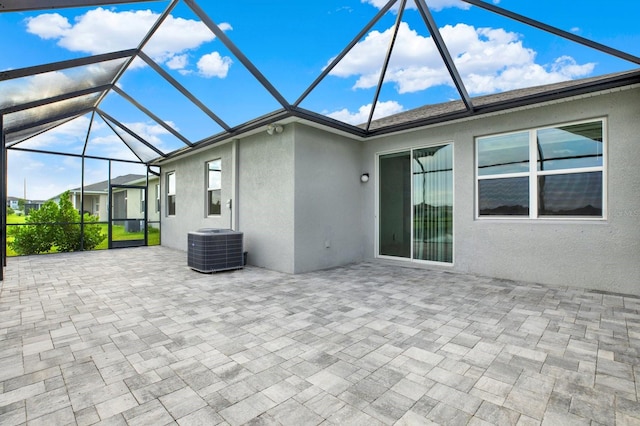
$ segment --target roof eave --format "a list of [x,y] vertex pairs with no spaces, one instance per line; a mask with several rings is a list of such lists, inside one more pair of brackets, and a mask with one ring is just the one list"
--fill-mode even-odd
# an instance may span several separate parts
[[640,84],[640,70],[615,76],[591,82],[560,88],[556,88],[541,92],[506,100],[486,103],[475,103],[474,111],[462,110],[452,112],[381,127],[371,130],[367,133],[367,137],[372,137],[404,131],[416,128],[458,120],[538,104],[607,90]]

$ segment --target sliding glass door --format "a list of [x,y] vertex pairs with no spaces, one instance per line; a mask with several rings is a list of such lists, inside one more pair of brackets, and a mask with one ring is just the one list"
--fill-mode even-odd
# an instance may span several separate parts
[[427,261],[453,263],[453,157],[451,144],[437,146],[417,149],[379,156],[379,213],[378,218],[379,255]]
[[453,259],[453,175],[452,144],[414,150],[412,158],[413,190],[413,259],[452,263]]
[[379,157],[379,255],[409,258],[411,257],[411,156],[410,152],[397,153],[384,155]]

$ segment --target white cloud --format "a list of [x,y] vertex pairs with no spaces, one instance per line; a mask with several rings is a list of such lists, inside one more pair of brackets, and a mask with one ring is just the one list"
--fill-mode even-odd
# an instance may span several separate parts
[[229,69],[233,62],[230,57],[223,57],[217,52],[212,52],[201,57],[197,64],[200,74],[206,77],[215,77],[224,78],[227,76]]
[[135,158],[129,149],[116,134],[111,133],[97,136],[92,136],[88,144],[87,154],[95,156],[101,156],[109,158],[127,159],[131,159]]
[[[470,5],[466,3],[459,0],[429,0],[425,3],[434,11],[439,11],[443,9],[452,7],[462,9],[469,9]],[[364,3],[370,4],[378,9],[382,9],[388,2],[388,0],[360,0]],[[407,8],[415,9],[416,7],[414,0],[407,0]],[[392,10],[397,10],[399,6],[399,1],[393,6]]]
[[[346,108],[341,110],[326,114],[329,117],[351,124],[356,125],[366,123],[369,117],[372,104],[362,105],[357,112],[351,112]],[[385,101],[376,103],[376,108],[374,112],[373,119],[377,119],[398,113],[403,111],[404,109],[402,105],[395,101]]]
[[[73,25],[68,19],[57,13],[43,14],[27,19],[27,31],[46,39],[57,39],[60,47],[73,51],[97,54],[133,48],[137,47],[152,26],[159,19],[159,14],[147,10],[118,12],[101,8],[97,8],[75,18]],[[160,63],[165,63],[173,69],[182,69],[188,65],[187,53],[195,50],[204,44],[214,40],[215,36],[203,22],[169,16],[144,48],[145,53]],[[233,29],[228,23],[223,23],[218,26],[224,31]],[[143,62],[136,62],[135,66],[140,66]]]
[[11,80],[0,86],[0,98],[5,105],[18,104],[46,98],[81,89],[95,86],[109,80],[115,72],[114,63],[107,62],[89,65],[83,68],[81,75],[74,69],[63,71],[54,71],[42,74],[37,74],[27,77],[21,79]]
[[472,88],[478,93],[490,93],[500,91],[512,90],[525,87],[532,87],[538,85],[570,80],[576,77],[587,75],[593,71],[594,64],[590,64],[578,65],[573,58],[567,57],[562,57],[557,59],[554,63],[546,67],[534,63],[526,64],[522,66],[507,68],[496,78],[490,75],[470,74],[468,77],[467,86]]
[[54,39],[58,38],[63,34],[71,30],[72,26],[66,18],[56,13],[51,13],[49,14],[42,14],[32,18],[28,18],[26,22],[28,32],[35,34],[44,39]]
[[158,124],[153,123],[153,124],[138,122],[134,122],[130,123],[124,123],[122,124],[133,131],[143,139],[155,146],[161,149],[162,144],[162,140],[160,136],[169,134],[168,130],[167,130],[162,126]]
[[47,148],[52,149],[58,148],[58,152],[62,148],[67,152],[81,153],[87,134],[89,126],[89,118],[84,115],[54,128],[46,132],[35,136],[17,145],[19,147],[26,147],[32,149],[43,149]]
[[[127,145],[123,143],[121,139],[115,134],[107,134],[93,137],[90,139],[87,150],[88,155],[125,160],[138,160],[135,155]],[[134,149],[139,150],[141,155],[146,155],[151,153],[150,149],[146,147],[142,148],[143,145],[137,142],[133,142],[134,146]],[[157,156],[157,154],[153,153],[153,157]]]
[[[503,29],[479,28],[464,24],[448,25],[440,29],[449,50],[470,94],[475,95],[557,82],[585,76],[593,71],[595,63],[577,64],[573,58],[566,56],[559,58],[550,64],[539,64],[535,63],[536,53],[533,49],[524,47],[520,35]],[[398,93],[410,93],[442,85],[452,85],[450,76],[431,38],[420,35],[403,22],[400,27],[394,49],[384,81],[395,83]],[[375,87],[378,82],[383,57],[392,34],[393,27],[383,32],[372,31],[332,70],[331,75],[345,78],[356,77],[354,89]],[[379,52],[375,56],[370,52]]]
[[[109,130],[104,132],[92,132],[91,137],[87,146],[87,154],[91,156],[129,160],[136,160],[136,157],[118,135]],[[158,124],[151,122],[147,123],[141,122],[134,122],[124,123],[122,124],[153,146],[163,151],[164,144],[162,138],[163,135],[168,135],[169,133],[165,128]],[[157,153],[136,139],[124,134],[125,139],[142,158],[144,160],[158,157]],[[168,123],[173,127],[176,126],[172,123]]]
[[176,55],[166,62],[166,65],[171,69],[185,69],[188,63],[188,56],[186,55]]

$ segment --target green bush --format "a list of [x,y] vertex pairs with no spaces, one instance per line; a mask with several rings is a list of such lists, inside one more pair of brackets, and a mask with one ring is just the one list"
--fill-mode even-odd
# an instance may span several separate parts
[[10,235],[15,239],[7,244],[18,254],[25,255],[44,253],[50,251],[53,245],[57,231],[56,226],[50,223],[57,221],[59,210],[58,205],[52,201],[48,201],[38,210],[33,212],[24,222],[28,224],[41,223],[43,225],[29,225],[12,227]]
[[[49,252],[54,248],[61,252],[77,251],[81,249],[81,236],[80,213],[74,209],[68,191],[61,195],[59,205],[49,199],[39,210],[33,210],[25,221],[26,225],[13,227],[11,234],[13,241],[7,243],[18,255],[29,255]],[[100,225],[95,223],[98,219],[85,213],[84,218],[84,234],[83,249],[88,250],[93,249],[105,239],[106,235],[102,234]]]

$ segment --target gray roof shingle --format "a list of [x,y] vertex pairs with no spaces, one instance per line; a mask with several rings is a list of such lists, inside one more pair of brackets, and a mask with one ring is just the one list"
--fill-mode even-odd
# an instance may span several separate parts
[[[126,174],[128,175],[119,176],[111,179],[111,185],[124,185],[145,178],[145,175],[133,174]],[[84,186],[84,191],[89,192],[108,192],[109,182],[108,180],[107,180]],[[79,187],[70,190],[74,192],[78,192],[82,189]]]
[[561,98],[602,90],[607,84],[611,85],[635,77],[640,83],[640,70],[636,70],[577,80],[573,80],[528,88],[514,90],[472,98],[474,111],[470,112],[466,110],[464,103],[460,100],[437,104],[428,105],[382,118],[371,122],[370,130],[374,130],[406,124],[423,122],[427,124],[446,121],[476,114],[508,109],[519,106],[528,105]]

